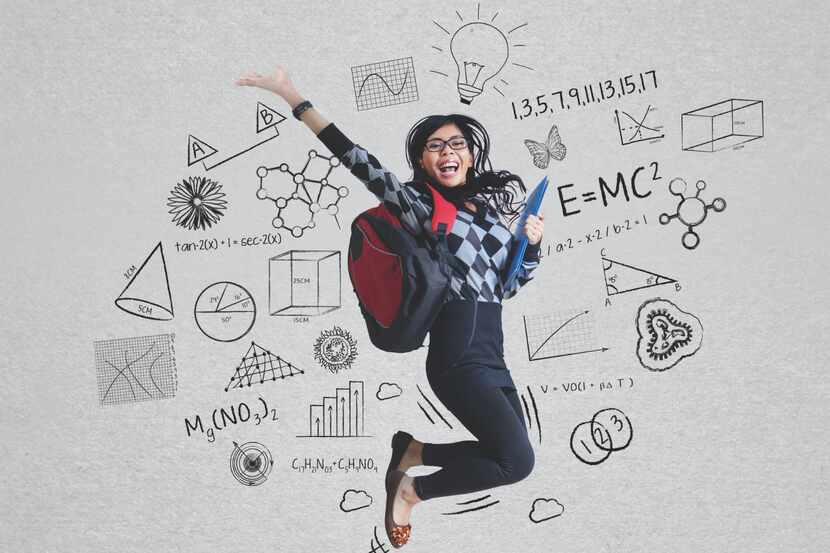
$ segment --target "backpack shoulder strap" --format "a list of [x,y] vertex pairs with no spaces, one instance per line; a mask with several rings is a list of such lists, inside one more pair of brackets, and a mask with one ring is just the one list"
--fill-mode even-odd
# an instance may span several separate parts
[[432,227],[432,231],[437,234],[441,234],[445,235],[450,233],[457,214],[457,210],[456,206],[447,200],[437,191],[431,185],[426,184],[432,196],[433,202]]

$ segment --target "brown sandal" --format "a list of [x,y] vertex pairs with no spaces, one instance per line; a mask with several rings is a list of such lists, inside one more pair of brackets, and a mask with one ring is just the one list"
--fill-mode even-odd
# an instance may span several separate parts
[[394,470],[387,475],[386,482],[387,497],[386,500],[385,525],[386,531],[391,544],[397,549],[403,546],[409,541],[411,534],[411,525],[402,526],[395,523],[393,516],[394,508],[394,500],[401,482],[406,473],[399,470]]

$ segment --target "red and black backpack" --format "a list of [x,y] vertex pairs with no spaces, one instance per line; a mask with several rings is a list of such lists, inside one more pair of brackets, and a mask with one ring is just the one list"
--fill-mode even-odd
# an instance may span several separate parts
[[433,201],[432,232],[414,235],[402,226],[399,220],[383,203],[358,215],[352,223],[348,259],[349,275],[373,344],[381,350],[400,353],[412,351],[423,345],[426,335],[450,294],[451,258],[446,242],[446,236],[450,231],[456,215],[456,207],[429,186]]

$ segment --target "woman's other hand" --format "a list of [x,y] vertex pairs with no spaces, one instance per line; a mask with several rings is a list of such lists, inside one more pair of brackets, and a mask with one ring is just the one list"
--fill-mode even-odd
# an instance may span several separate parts
[[277,94],[287,101],[293,96],[296,96],[296,91],[293,84],[288,75],[287,71],[281,66],[277,66],[273,72],[267,75],[261,75],[257,73],[249,73],[238,79],[235,83],[240,86],[251,86],[260,88],[271,91]]
[[540,211],[539,215],[529,215],[526,220],[524,230],[525,235],[528,237],[528,241],[530,245],[536,245],[541,241],[544,230],[544,214]]

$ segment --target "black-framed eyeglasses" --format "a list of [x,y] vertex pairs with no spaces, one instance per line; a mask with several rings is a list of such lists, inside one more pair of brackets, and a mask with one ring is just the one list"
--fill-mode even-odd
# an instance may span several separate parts
[[428,140],[425,145],[425,149],[431,152],[439,152],[443,150],[445,145],[449,145],[450,148],[454,150],[462,150],[468,147],[467,139],[462,136],[454,136],[446,140],[436,138]]

